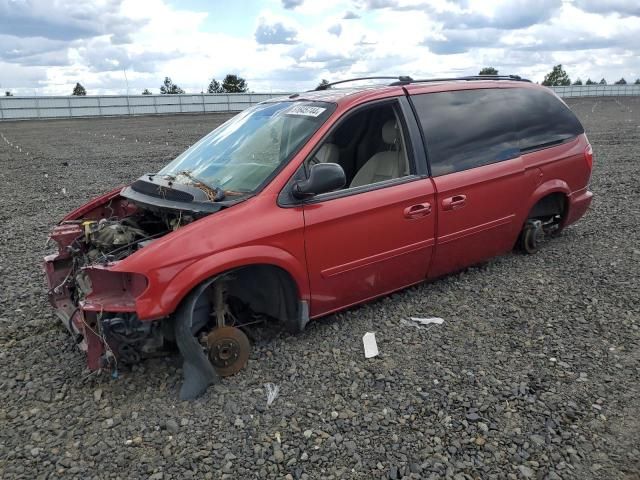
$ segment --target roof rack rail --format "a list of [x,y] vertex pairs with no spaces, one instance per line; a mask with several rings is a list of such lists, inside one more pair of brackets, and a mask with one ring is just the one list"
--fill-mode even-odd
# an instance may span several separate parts
[[367,77],[361,77],[348,79],[329,83],[320,85],[313,90],[318,91],[326,90],[335,85],[344,83],[351,82],[366,80],[397,80],[392,85],[398,82],[402,82],[409,83],[413,81],[412,77],[406,76],[371,76]]
[[517,75],[475,75],[473,76],[451,77],[409,80],[409,81],[400,80],[391,84],[392,85],[404,85],[416,83],[438,82],[449,81],[471,81],[494,80],[506,80],[527,82],[531,83],[531,80],[523,78]]
[[366,80],[395,80],[388,86],[399,86],[417,83],[452,81],[471,81],[494,80],[506,80],[527,82],[531,83],[531,80],[523,78],[517,75],[476,75],[472,76],[450,77],[423,79],[414,79],[409,76],[378,76],[360,77],[337,81],[317,86],[313,91],[319,91],[326,90],[335,85],[351,82]]

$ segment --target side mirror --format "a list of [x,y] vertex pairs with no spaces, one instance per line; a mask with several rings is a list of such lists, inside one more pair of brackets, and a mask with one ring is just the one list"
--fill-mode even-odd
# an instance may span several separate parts
[[307,180],[301,181],[294,183],[292,193],[295,198],[302,199],[313,197],[313,196],[339,189],[344,187],[346,183],[346,177],[343,168],[339,165],[335,163],[319,163],[312,166]]

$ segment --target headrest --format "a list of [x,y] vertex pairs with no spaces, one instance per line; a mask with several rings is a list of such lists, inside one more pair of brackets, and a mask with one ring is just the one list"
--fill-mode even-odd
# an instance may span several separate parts
[[398,139],[399,133],[397,126],[396,120],[393,119],[388,121],[383,125],[382,130],[382,138],[385,143],[392,145],[396,143]]
[[316,153],[315,157],[319,163],[337,163],[339,156],[339,151],[336,145],[329,143],[324,143]]

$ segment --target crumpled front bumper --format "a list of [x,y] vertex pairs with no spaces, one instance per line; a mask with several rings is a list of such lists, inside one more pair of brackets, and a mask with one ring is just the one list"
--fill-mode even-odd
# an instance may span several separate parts
[[111,271],[109,265],[96,265],[80,269],[90,291],[80,300],[74,300],[79,294],[72,291],[77,288],[76,279],[71,278],[73,259],[65,251],[45,257],[44,268],[48,285],[48,299],[59,319],[76,341],[79,349],[87,354],[87,365],[89,369],[94,370],[107,367],[114,356],[100,325],[101,318],[106,315],[117,314],[136,314],[136,298],[146,289],[148,282],[144,275]]

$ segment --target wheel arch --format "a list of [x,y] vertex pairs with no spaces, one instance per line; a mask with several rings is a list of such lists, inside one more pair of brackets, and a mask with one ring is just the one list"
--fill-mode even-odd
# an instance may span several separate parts
[[536,252],[535,239],[533,244],[529,245],[531,236],[535,234],[530,229],[537,224],[536,230],[543,228],[541,223],[550,217],[553,223],[556,215],[560,215],[560,219],[556,224],[557,231],[562,229],[566,221],[569,204],[569,196],[570,190],[566,182],[559,180],[551,180],[541,185],[537,188],[532,196],[525,212],[515,244],[515,247],[529,254]]
[[[210,384],[218,381],[218,374],[204,354],[200,345],[193,335],[208,321],[210,308],[216,309],[224,301],[223,296],[244,296],[241,300],[249,302],[252,310],[258,305],[257,311],[280,319],[287,330],[294,331],[303,329],[308,319],[308,308],[304,308],[305,302],[298,300],[300,294],[294,278],[286,269],[271,262],[267,263],[246,263],[225,269],[219,263],[210,276],[198,282],[182,297],[176,299],[179,303],[176,311],[169,319],[174,328],[174,336],[184,360],[183,369],[184,379],[180,392],[180,399],[185,400],[196,398],[203,393]],[[204,293],[213,285],[215,299]],[[202,299],[206,308],[203,315],[198,305]],[[185,270],[197,268],[192,265]],[[184,270],[176,277],[186,274]],[[191,275],[191,280],[199,277]],[[199,266],[203,272],[208,270]]]
[[566,213],[568,204],[568,197],[570,193],[570,189],[566,182],[558,179],[554,179],[546,182],[538,186],[530,198],[523,220],[523,226],[529,218],[544,215],[544,211],[557,206],[557,202],[562,201],[562,213]]
[[286,311],[292,314],[291,301],[294,296],[296,301],[295,318],[304,324],[308,318],[309,285],[305,266],[288,252],[275,247],[253,246],[245,246],[211,255],[194,262],[175,275],[160,295],[155,296],[155,302],[144,302],[145,307],[138,312],[140,319],[148,319],[166,316],[174,312],[181,302],[195,289],[204,282],[216,277],[227,276],[235,272],[240,272],[239,283],[253,278],[251,274],[257,275],[251,286],[255,291],[255,282],[261,280],[268,283],[275,282],[281,287],[280,292],[287,300]]
[[528,218],[536,218],[554,215],[557,214],[564,216],[567,210],[568,204],[568,196],[561,192],[557,191],[547,194],[538,200],[531,209],[528,214]]

